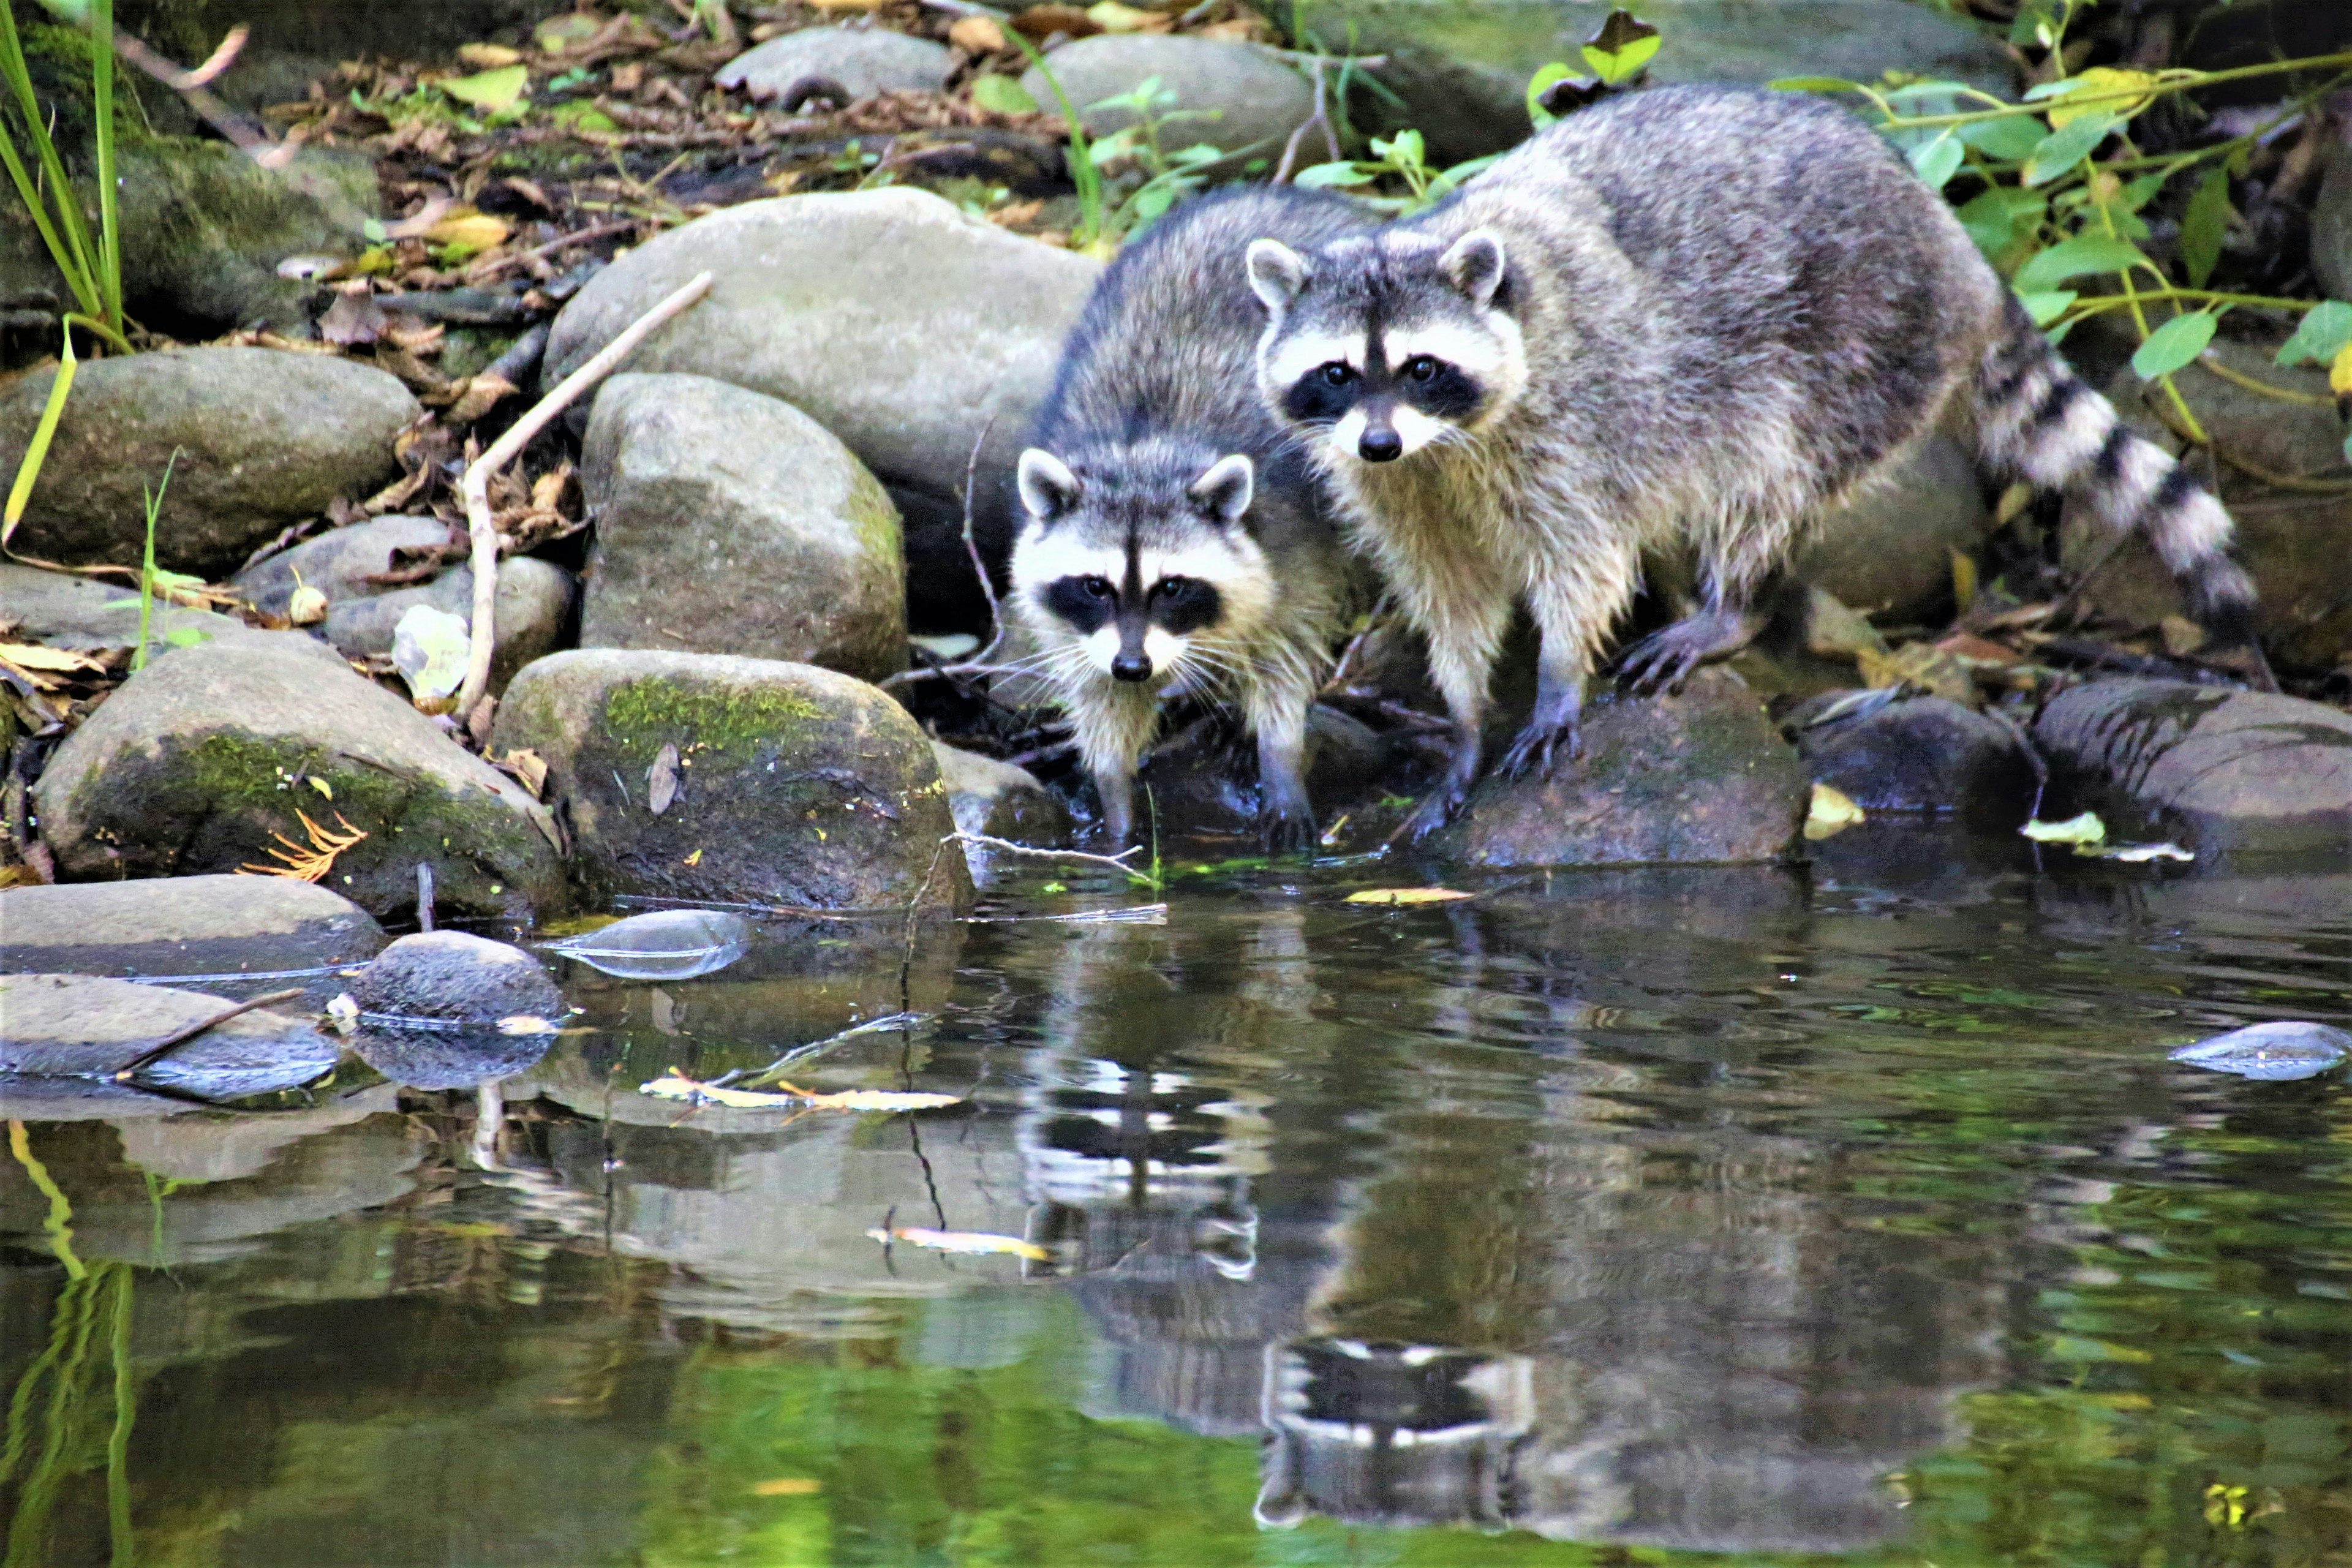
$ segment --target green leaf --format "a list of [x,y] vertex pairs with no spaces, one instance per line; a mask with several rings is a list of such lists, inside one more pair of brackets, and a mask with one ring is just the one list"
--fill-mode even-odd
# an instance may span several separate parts
[[1962,141],[1991,158],[2019,163],[2030,157],[2043,141],[2045,133],[2042,124],[2030,117],[2020,115],[1976,122],[1956,128]]
[[2054,131],[2038,143],[2021,173],[2023,184],[2036,188],[2060,178],[2086,158],[2116,128],[2119,121],[2114,113],[2103,110],[2084,114]]
[[2220,168],[2206,173],[2192,195],[2183,217],[2179,242],[2179,254],[2190,284],[2202,288],[2209,280],[2220,258],[2231,208],[2228,174]]
[[2212,340],[2218,321],[2211,311],[2197,311],[2174,317],[2158,327],[2132,356],[2132,369],[2145,381],[2176,372],[2194,361]]
[[1425,145],[1421,132],[1412,128],[1399,132],[1388,145],[1386,155],[1400,168],[1421,166],[1425,161]]
[[211,639],[210,634],[198,628],[190,626],[182,626],[164,631],[162,640],[172,646],[179,647],[189,647]]
[[2324,301],[2307,313],[2290,340],[2278,351],[2274,362],[2283,366],[2315,361],[2322,364],[2330,364],[2347,344],[2352,342],[2352,304],[2332,300]]
[[2076,291],[2061,289],[2019,294],[2020,300],[2038,327],[2046,327],[2075,301],[2080,297]]
[[2093,273],[2120,272],[2146,262],[2144,255],[2128,242],[2105,236],[2079,236],[2042,250],[2029,260],[2018,272],[2013,282],[2022,293],[2048,289],[2077,276]]
[[1633,79],[1656,53],[1662,42],[1657,27],[1641,21],[1622,7],[1612,10],[1599,30],[1580,50],[1580,56],[1592,73],[1612,86]]
[[1553,61],[1538,68],[1529,79],[1526,89],[1525,103],[1530,121],[1538,129],[1552,123],[1559,118],[1542,108],[1539,100],[1544,90],[1555,83],[1580,74],[1575,68],[1562,62]]
[[1293,184],[1308,188],[1324,188],[1365,184],[1370,176],[1360,171],[1356,163],[1345,161],[1311,165],[1299,171],[1293,176]]
[[73,382],[78,365],[69,324],[64,330],[61,359],[34,432],[20,463],[0,521],[0,545],[5,545],[21,520],[47,456]]
[[1990,259],[2000,265],[2009,251],[2038,226],[2047,211],[2047,201],[2038,195],[2007,186],[1994,186],[1979,194],[1957,209],[1956,216],[1979,249]]
[[1931,189],[1941,190],[1959,168],[1964,155],[1963,143],[1948,132],[1912,151],[1909,160],[1914,170]]
[[1798,92],[1861,91],[1860,85],[1851,80],[1822,76],[1798,76],[1774,79],[1766,83],[1769,89]]
[[451,97],[486,110],[496,110],[510,107],[520,101],[529,80],[528,66],[517,64],[440,82],[439,89]]

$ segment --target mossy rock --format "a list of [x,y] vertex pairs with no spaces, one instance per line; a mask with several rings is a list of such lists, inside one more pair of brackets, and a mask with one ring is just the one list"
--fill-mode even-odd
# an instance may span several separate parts
[[184,875],[278,865],[272,853],[311,842],[300,815],[340,837],[347,826],[367,835],[336,855],[320,882],[377,915],[414,908],[417,864],[433,866],[440,908],[448,912],[527,917],[562,904],[565,888],[552,819],[514,781],[460,748],[415,709],[352,672],[330,669],[315,658],[248,644],[188,648],[136,674],[60,746],[37,788],[44,837],[68,880]]
[[[497,753],[529,748],[548,763],[548,796],[572,832],[573,881],[593,900],[626,893],[830,909],[962,908],[972,888],[954,832],[947,792],[928,740],[903,710],[875,687],[813,666],[730,656],[583,649],[544,658],[520,671],[501,705],[490,744]],[[675,795],[654,812],[652,786],[666,747],[676,747]]]

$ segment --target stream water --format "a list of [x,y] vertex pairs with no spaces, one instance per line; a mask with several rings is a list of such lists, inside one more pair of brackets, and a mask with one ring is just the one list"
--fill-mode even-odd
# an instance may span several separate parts
[[[1473,900],[1390,910],[1345,901],[1351,890],[1419,880],[1407,867],[1186,871],[1168,884],[1164,921],[1046,921],[1150,898],[1104,881],[1019,870],[967,922],[922,931],[773,928],[732,966],[693,980],[629,981],[557,960],[580,1028],[489,1092],[401,1089],[353,1070],[286,1110],[16,1122],[0,1172],[0,1497],[7,1564],[1533,1564],[1844,1560],[1865,1563],[2345,1564],[2352,1551],[2352,1068],[2273,1083],[2167,1062],[2168,1047],[2266,1018],[2352,1019],[2352,877],[2032,862],[2031,850],[1888,836],[1815,866],[1456,880]],[[698,1108],[635,1092],[673,1067],[703,1080],[895,1012],[919,1021],[845,1039],[788,1074],[803,1088],[937,1090],[963,1102],[916,1115]],[[1014,1237],[1043,1258],[872,1239],[883,1226]]]

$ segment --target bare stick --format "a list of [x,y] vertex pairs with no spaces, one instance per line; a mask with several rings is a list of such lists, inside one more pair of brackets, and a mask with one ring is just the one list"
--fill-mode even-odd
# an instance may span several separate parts
[[1139,884],[1151,887],[1153,879],[1149,874],[1126,864],[1125,858],[1140,852],[1140,846],[1131,847],[1113,856],[1024,846],[995,837],[958,831],[947,837],[951,840],[977,845],[1019,855],[1053,859],[1078,861],[1103,866],[1120,872]]
[[611,372],[650,334],[707,294],[715,276],[704,270],[647,311],[525,414],[465,471],[461,488],[471,542],[471,564],[474,576],[470,658],[454,710],[470,715],[485,697],[494,647],[499,539],[487,492],[490,476],[517,457],[551,421],[583,392]]
[[991,635],[986,644],[969,659],[947,665],[900,672],[886,678],[879,684],[884,688],[925,679],[998,672],[991,661],[1007,632],[998,595],[980,553],[975,539],[973,500],[977,462],[982,447],[995,422],[992,414],[975,439],[968,457],[966,482],[962,500],[962,540],[989,610]]
[[1328,115],[1328,92],[1324,74],[1324,59],[1319,56],[1310,59],[1309,69],[1314,90],[1313,113],[1295,129],[1287,140],[1271,183],[1276,184],[1289,184],[1296,172],[1297,156],[1304,139],[1312,129],[1321,126],[1333,162],[1338,161],[1340,152]]
[[233,1018],[263,1006],[297,998],[303,994],[301,987],[294,987],[262,995],[232,1006],[206,1019],[184,1026],[140,1054],[112,1075],[113,1082],[127,1083],[139,1071],[179,1047]]

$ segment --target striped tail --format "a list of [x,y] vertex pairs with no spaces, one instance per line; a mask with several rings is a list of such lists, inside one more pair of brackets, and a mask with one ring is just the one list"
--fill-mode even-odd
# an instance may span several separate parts
[[2180,585],[2191,615],[2225,645],[2249,643],[2256,592],[2252,579],[2232,555],[2233,524],[2222,504],[2161,448],[2123,427],[2112,405],[2074,374],[2013,296],[2008,301],[2004,336],[1987,350],[1974,379],[1979,447],[1987,460],[2040,487],[2066,491],[2083,500],[2114,534],[2141,531]]

